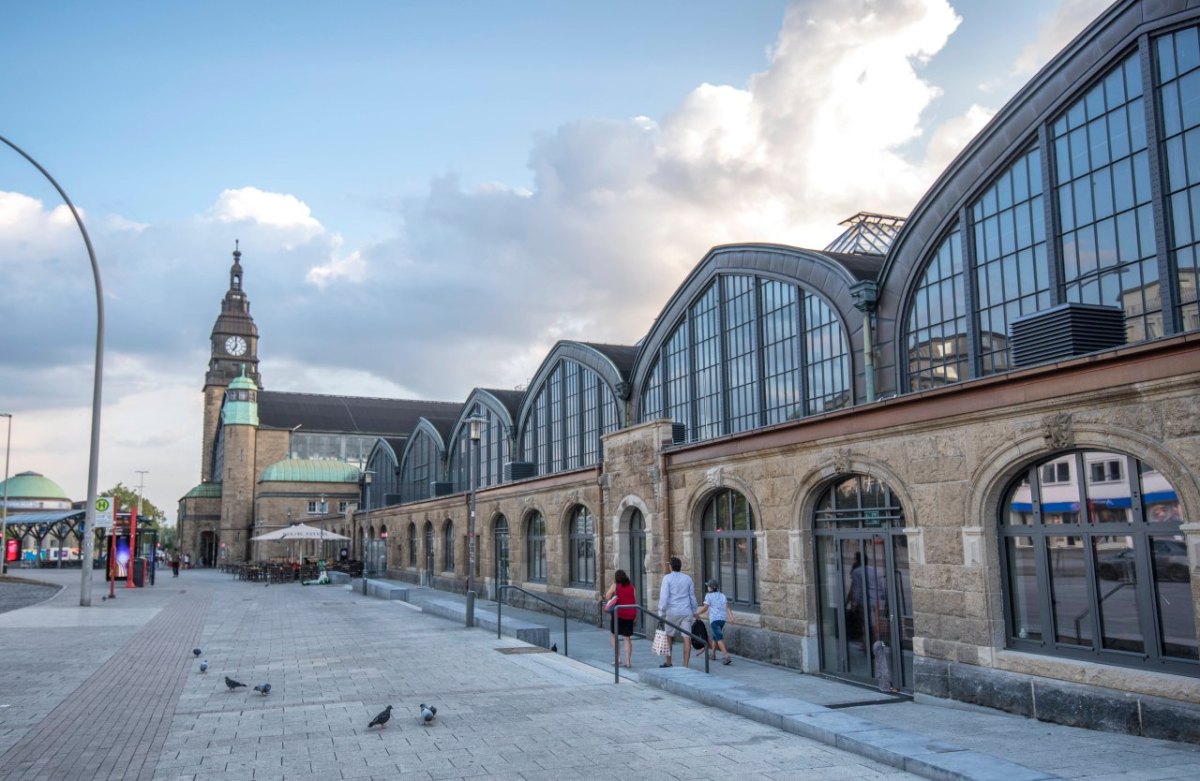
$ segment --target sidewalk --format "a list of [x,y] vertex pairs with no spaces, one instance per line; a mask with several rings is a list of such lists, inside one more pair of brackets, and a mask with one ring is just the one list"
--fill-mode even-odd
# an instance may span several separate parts
[[[729,667],[714,662],[706,675],[702,660],[694,653],[690,669],[682,667],[681,653],[677,645],[674,668],[658,669],[660,659],[650,654],[649,641],[635,637],[632,670],[620,669],[622,683],[641,683],[900,768],[927,778],[1020,781],[1057,778],[1126,779],[1200,779],[1200,746],[1055,725],[976,706],[924,697],[913,700],[737,657]],[[568,621],[568,638],[562,636],[562,617],[504,606],[502,623],[524,622],[548,627],[550,641],[572,658],[612,674],[613,658],[608,629],[577,621]],[[465,597],[399,582],[371,579],[406,591],[409,604],[449,616],[450,604],[456,620],[465,615]],[[476,601],[477,623],[485,623],[495,633],[496,602]]]

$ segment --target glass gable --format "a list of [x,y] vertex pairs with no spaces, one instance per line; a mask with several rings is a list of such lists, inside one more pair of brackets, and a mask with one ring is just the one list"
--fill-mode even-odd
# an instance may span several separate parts
[[615,394],[608,384],[593,369],[565,357],[557,362],[537,391],[524,424],[521,440],[525,460],[535,463],[539,475],[594,465],[602,460],[601,435],[620,428],[622,422]]
[[643,386],[640,414],[642,422],[665,416],[688,427],[688,441],[700,441],[851,405],[852,401],[849,347],[843,324],[828,302],[794,284],[748,275],[721,275],[697,297],[672,333],[667,337]]

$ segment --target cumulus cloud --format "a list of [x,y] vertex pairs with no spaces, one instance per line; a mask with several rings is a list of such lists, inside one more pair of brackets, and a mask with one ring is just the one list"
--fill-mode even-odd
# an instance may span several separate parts
[[264,191],[252,186],[224,190],[208,213],[211,219],[227,223],[232,222],[249,221],[279,228],[297,228],[309,233],[316,233],[323,230],[321,225],[311,214],[311,210],[303,201],[292,195]]

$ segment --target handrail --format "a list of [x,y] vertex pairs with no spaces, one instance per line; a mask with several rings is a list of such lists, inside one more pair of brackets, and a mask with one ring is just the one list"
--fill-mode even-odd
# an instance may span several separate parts
[[[639,605],[632,604],[630,605],[617,605],[613,607],[612,620],[616,620],[616,611],[623,608],[635,608],[644,614],[656,619],[659,623],[668,625],[690,638],[704,641],[704,648],[700,651],[704,660],[704,674],[710,674],[708,646],[708,639],[699,637],[688,630],[671,622]],[[620,638],[618,636],[614,645],[614,683],[619,684],[620,676],[619,672],[620,668],[619,661]]]
[[563,631],[564,637],[563,656],[569,656],[568,649],[567,614],[566,609],[537,594],[515,585],[507,584],[498,586],[497,593],[497,638],[501,638],[501,610],[503,602],[502,596],[505,589],[515,589],[546,604],[562,613],[563,619]]

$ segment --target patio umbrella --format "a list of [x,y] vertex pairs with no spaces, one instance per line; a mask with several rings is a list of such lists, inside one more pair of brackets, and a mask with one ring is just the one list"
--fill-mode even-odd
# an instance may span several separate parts
[[297,523],[268,533],[251,538],[251,541],[267,541],[322,540],[347,540],[351,538],[318,527],[314,527],[301,523]]
[[252,541],[310,540],[347,540],[351,538],[320,528],[310,526],[302,523],[298,523],[268,533],[251,538]]

